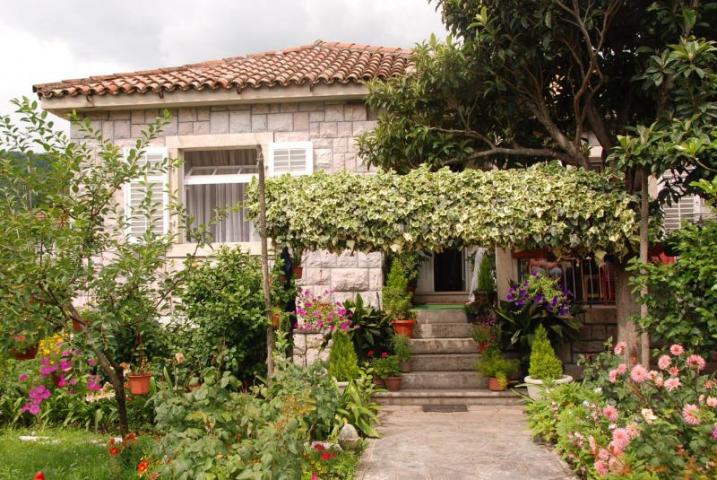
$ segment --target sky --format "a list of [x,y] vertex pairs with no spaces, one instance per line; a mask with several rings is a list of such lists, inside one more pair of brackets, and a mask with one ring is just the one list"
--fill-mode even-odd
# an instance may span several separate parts
[[316,40],[351,42],[388,46],[408,47],[428,38],[432,32],[443,38],[446,33],[434,4],[423,0],[130,0],[104,3],[94,0],[23,0],[4,3],[0,20],[0,67],[5,73],[0,84],[0,114],[10,114],[13,110],[10,99],[23,96],[32,96],[32,84],[133,70],[172,66],[312,43]]

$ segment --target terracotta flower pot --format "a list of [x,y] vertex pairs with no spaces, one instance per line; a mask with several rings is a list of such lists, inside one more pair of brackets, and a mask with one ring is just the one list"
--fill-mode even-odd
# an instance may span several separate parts
[[83,329],[84,331],[84,325],[76,320],[73,320],[72,323],[72,327],[75,332],[81,332]]
[[128,375],[128,381],[130,393],[134,395],[147,395],[150,390],[150,382],[152,377],[152,373],[145,373],[143,374],[134,374]]
[[401,379],[400,375],[395,377],[387,377],[384,381],[386,385],[386,388],[390,391],[399,391],[400,389],[401,383]]
[[281,325],[281,318],[282,316],[280,312],[272,312],[271,317],[271,321],[272,325],[275,330],[279,329]]
[[392,323],[393,327],[396,334],[405,336],[409,338],[413,338],[413,333],[416,322],[415,320],[399,319],[401,320],[394,320]]
[[292,271],[294,278],[299,279],[301,279],[303,274],[303,267],[301,266],[294,266],[292,269]]
[[373,382],[376,386],[383,387],[385,386],[385,384],[384,380],[379,377],[373,377]]
[[38,345],[33,345],[26,348],[22,350],[18,350],[14,349],[10,350],[11,355],[17,360],[23,361],[27,360],[31,360],[35,358],[37,354],[38,350]]
[[491,377],[490,376],[488,385],[490,390],[493,391],[505,391],[507,386],[496,378],[495,377]]

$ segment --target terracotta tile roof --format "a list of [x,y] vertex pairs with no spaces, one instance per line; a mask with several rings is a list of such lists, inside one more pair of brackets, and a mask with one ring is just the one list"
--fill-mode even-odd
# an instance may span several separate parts
[[175,67],[98,76],[34,85],[32,90],[42,98],[73,96],[136,94],[173,92],[173,91],[234,89],[239,92],[248,88],[274,87],[295,85],[340,84],[356,83],[377,78],[383,79],[405,73],[411,67],[410,50],[346,43],[319,41],[312,44],[277,51],[265,52]]

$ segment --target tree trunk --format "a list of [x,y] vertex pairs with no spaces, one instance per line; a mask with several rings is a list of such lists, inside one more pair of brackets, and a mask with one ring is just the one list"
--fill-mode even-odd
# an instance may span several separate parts
[[124,387],[124,377],[122,367],[114,368],[110,361],[101,349],[95,349],[99,364],[108,377],[115,391],[115,400],[117,404],[120,428],[120,432],[123,437],[129,433],[128,419],[126,405],[126,397]]
[[[641,174],[641,195],[640,218],[640,261],[643,267],[648,261],[648,247],[649,239],[648,235],[649,219],[648,179],[648,174],[647,170],[643,168]],[[641,334],[641,363],[648,368],[650,360],[649,345],[649,335],[646,331]],[[640,303],[640,318],[643,319],[648,315],[647,305],[644,303]],[[647,289],[643,287],[640,293],[642,297],[647,294]]]
[[261,148],[257,148],[258,166],[258,186],[259,208],[259,228],[261,243],[262,282],[265,304],[265,313],[267,320],[266,336],[267,348],[267,377],[271,378],[274,369],[273,358],[274,336],[273,327],[271,321],[271,294],[269,272],[268,245],[267,234],[266,214],[265,181],[264,162]]
[[633,297],[629,283],[629,275],[625,270],[623,264],[616,264],[616,283],[615,287],[616,291],[616,307],[618,334],[618,341],[622,341],[626,343],[627,347],[625,351],[625,355],[628,365],[633,365],[639,362],[641,346],[638,329],[634,321],[635,316],[639,313],[639,308]]

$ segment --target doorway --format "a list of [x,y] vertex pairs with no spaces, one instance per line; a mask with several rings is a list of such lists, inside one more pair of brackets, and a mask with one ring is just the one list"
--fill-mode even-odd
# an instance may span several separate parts
[[462,292],[466,290],[465,281],[464,251],[456,249],[448,249],[433,255],[434,285],[433,291],[437,293],[442,292]]

